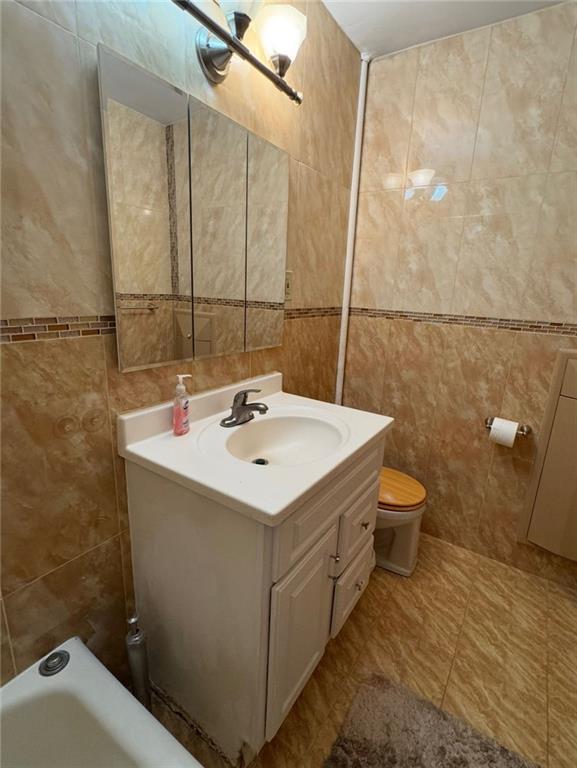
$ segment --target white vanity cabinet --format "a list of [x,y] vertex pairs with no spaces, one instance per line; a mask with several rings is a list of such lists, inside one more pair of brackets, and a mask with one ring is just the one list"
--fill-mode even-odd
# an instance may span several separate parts
[[[149,639],[149,664],[152,683],[185,713],[222,751],[233,764],[247,764],[268,740],[272,739],[322,657],[327,642],[339,632],[366,587],[374,563],[373,540],[385,431],[391,419],[319,403],[334,420],[341,411],[356,429],[353,448],[327,471],[318,470],[319,479],[274,514],[262,512],[262,497],[275,494],[286,470],[243,463],[237,476],[226,477],[233,491],[227,496],[188,478],[179,468],[186,461],[203,480],[202,461],[193,438],[179,442],[166,432],[151,438],[157,427],[127,416],[119,425],[119,446],[126,463],[132,550],[137,609]],[[261,507],[245,505],[247,477],[256,484],[254,498],[261,501]],[[287,484],[302,481],[305,470],[295,465],[286,469]],[[149,421],[167,419],[161,406],[149,410]],[[278,405],[292,398],[301,409],[305,399],[278,393]],[[173,445],[179,454],[166,458]],[[269,397],[271,413],[276,399]],[[136,441],[129,445],[131,429]]]

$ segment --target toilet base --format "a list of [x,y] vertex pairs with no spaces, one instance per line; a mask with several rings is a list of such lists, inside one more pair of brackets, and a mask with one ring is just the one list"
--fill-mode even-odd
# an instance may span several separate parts
[[376,555],[376,566],[383,569],[406,577],[410,577],[414,571],[416,566],[416,559],[411,568],[406,568],[397,563]]
[[377,527],[375,531],[375,542],[376,564],[379,567],[400,575],[407,577],[411,576],[416,566],[417,560],[420,529],[423,508],[420,515],[403,524],[392,526],[390,520],[380,520],[377,516]]

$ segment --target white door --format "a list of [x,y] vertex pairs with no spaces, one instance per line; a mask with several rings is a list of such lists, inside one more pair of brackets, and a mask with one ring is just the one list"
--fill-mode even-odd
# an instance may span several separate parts
[[272,739],[321,658],[329,636],[334,582],[331,577],[331,557],[336,553],[338,529],[336,523],[321,538],[305,557],[280,581],[272,588],[271,605],[267,712],[266,739]]

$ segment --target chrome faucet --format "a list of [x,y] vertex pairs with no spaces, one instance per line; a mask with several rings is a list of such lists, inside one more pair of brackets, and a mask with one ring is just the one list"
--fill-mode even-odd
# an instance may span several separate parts
[[219,422],[222,427],[234,427],[245,423],[253,419],[255,411],[264,415],[268,410],[268,406],[263,403],[247,403],[247,398],[250,393],[259,393],[261,389],[248,389],[237,392],[234,397],[230,415]]

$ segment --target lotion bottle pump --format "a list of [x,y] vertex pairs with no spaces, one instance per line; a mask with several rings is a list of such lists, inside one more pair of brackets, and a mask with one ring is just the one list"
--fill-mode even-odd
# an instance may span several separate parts
[[178,382],[176,387],[173,410],[173,431],[174,435],[179,436],[186,435],[189,431],[189,420],[188,416],[189,408],[189,397],[183,379],[193,377],[189,374],[176,375]]

